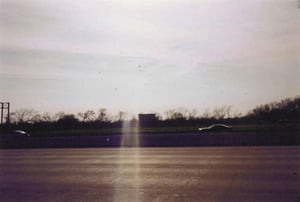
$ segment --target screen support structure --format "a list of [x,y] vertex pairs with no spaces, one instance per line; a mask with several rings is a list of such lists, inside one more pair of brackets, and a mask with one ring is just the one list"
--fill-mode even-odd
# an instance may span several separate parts
[[[0,124],[9,123],[10,123],[10,103],[8,102],[0,102],[1,114]],[[6,119],[4,123],[4,121],[5,117]]]

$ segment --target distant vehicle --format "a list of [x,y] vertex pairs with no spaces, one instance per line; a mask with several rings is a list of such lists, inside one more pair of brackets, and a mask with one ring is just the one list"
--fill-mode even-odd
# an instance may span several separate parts
[[232,131],[232,127],[229,126],[224,124],[214,124],[212,125],[211,125],[207,127],[199,128],[198,131],[201,132],[221,132]]
[[20,130],[14,130],[14,131],[7,133],[1,135],[2,138],[23,138],[30,137],[30,134],[24,131]]

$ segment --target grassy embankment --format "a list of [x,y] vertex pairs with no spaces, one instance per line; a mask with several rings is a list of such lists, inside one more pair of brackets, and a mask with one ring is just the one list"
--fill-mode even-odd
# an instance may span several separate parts
[[[296,132],[300,132],[300,124],[257,124],[237,125],[233,125],[233,132]],[[33,136],[60,136],[93,135],[99,135],[120,134],[123,132],[122,128],[107,128],[103,129],[96,129],[66,130],[44,131],[31,132]],[[144,127],[138,129],[139,133],[190,133],[197,132],[198,127],[184,126],[180,126],[176,127]],[[131,130],[134,131],[134,129]]]

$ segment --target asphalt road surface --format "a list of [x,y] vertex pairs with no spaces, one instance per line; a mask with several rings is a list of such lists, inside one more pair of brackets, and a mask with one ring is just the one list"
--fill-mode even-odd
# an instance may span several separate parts
[[0,150],[0,201],[103,201],[107,202],[146,201],[246,201],[300,201],[300,146],[274,146],[272,147],[213,147],[171,148],[124,148],[46,149]]

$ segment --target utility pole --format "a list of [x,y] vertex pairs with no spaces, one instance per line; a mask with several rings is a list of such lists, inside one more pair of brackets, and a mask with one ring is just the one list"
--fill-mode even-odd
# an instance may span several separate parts
[[[0,124],[2,125],[4,122],[4,118],[6,117],[6,119],[5,123],[10,123],[10,103],[8,102],[0,102],[1,111]],[[3,114],[6,114],[6,116],[5,115]]]

